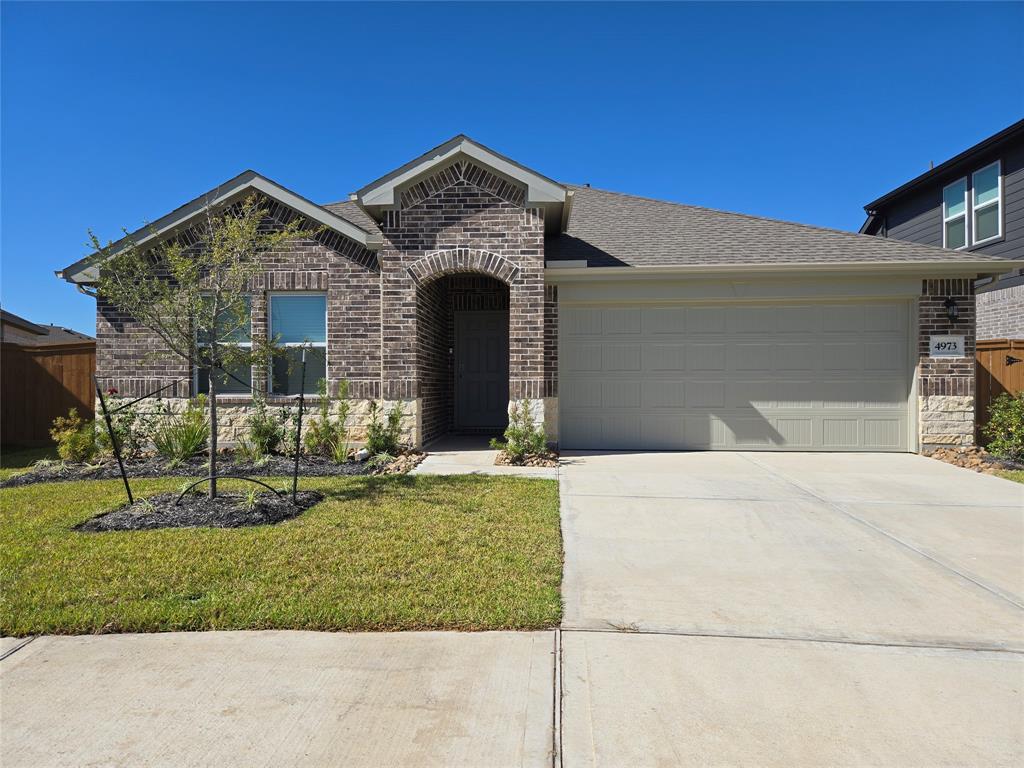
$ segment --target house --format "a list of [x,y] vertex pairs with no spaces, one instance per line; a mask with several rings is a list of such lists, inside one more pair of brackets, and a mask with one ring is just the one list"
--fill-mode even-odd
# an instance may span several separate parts
[[867,218],[860,231],[865,234],[949,248],[963,252],[996,256],[1020,261],[1020,265],[998,277],[979,280],[975,285],[978,339],[1024,339],[1024,120],[1021,120],[866,205]]
[[[348,379],[357,431],[369,400],[404,403],[406,439],[421,446],[449,432],[493,433],[505,427],[509,402],[530,399],[550,438],[566,449],[715,449],[916,451],[937,444],[969,444],[973,439],[974,281],[1006,272],[1009,263],[986,253],[953,250],[689,206],[559,183],[460,134],[336,202],[318,205],[249,170],[156,221],[133,236],[143,243],[180,232],[204,209],[255,192],[265,196],[273,218],[281,222],[300,216],[322,228],[316,239],[267,256],[265,273],[251,287],[252,334],[270,333],[285,345],[313,344],[318,357],[308,378]],[[97,376],[123,394],[138,395],[173,382],[170,399],[187,397],[202,388],[186,364],[150,360],[154,339],[101,298],[97,300]],[[284,364],[253,382],[276,403],[296,395],[299,381]],[[97,279],[96,253],[57,273],[85,290]],[[243,388],[223,396],[223,413],[244,409],[248,398]],[[236,372],[249,383],[253,371]]]
[[0,441],[4,445],[30,446],[50,443],[49,430],[57,415],[66,415],[70,408],[76,408],[83,418],[93,418],[93,373],[95,366],[95,338],[64,327],[37,324],[5,310],[0,310]]

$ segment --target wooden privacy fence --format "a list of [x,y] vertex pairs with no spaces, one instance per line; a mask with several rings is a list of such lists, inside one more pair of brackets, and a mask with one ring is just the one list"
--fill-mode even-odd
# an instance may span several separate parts
[[980,427],[988,420],[988,407],[993,400],[1003,393],[1017,394],[1024,390],[1024,339],[995,339],[976,342],[976,421],[979,443],[981,439]]
[[0,344],[0,441],[5,445],[42,445],[50,442],[49,431],[55,416],[66,414],[70,408],[77,408],[79,415],[86,419],[93,418],[95,393],[92,378],[95,367],[95,342],[29,347],[6,343]]

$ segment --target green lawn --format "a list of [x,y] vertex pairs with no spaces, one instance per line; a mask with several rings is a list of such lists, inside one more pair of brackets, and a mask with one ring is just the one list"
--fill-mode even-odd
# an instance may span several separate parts
[[[328,499],[297,518],[277,525],[238,529],[188,529],[84,534],[70,530],[75,524],[124,503],[120,480],[54,483],[0,490],[0,635],[271,628],[322,630],[531,629],[554,626],[560,621],[561,544],[556,482],[508,477],[387,477],[303,479],[302,487],[323,491]],[[134,480],[138,496],[179,488],[181,479]]]
[[1001,470],[996,473],[998,476],[1020,483],[1024,483],[1024,470]]
[[3,445],[0,449],[0,481],[4,480],[29,468],[36,462],[42,459],[57,459],[56,447],[50,446],[27,448]]

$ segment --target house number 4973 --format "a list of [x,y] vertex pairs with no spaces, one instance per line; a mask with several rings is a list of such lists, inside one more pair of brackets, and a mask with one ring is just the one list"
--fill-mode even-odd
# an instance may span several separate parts
[[941,336],[930,336],[930,357],[962,357],[964,354],[964,336],[959,336],[941,335]]

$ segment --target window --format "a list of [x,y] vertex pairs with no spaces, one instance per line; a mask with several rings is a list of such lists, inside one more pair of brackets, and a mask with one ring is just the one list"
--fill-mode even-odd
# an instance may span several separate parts
[[[230,313],[224,313],[218,320],[219,331],[218,337],[221,341],[226,340],[243,348],[251,348],[251,297],[244,297],[243,312],[242,318]],[[247,394],[251,393],[252,373],[251,366],[243,364],[230,366],[226,369],[219,369],[215,379],[218,394]],[[200,350],[200,361],[195,370],[194,392],[201,394],[209,394],[209,362],[202,359],[202,348],[209,346],[209,334],[199,334],[198,343]]]
[[271,375],[271,392],[275,394],[299,394],[302,369],[302,349],[306,348],[305,394],[316,392],[319,380],[326,377],[326,296],[322,294],[290,294],[271,294],[269,302],[270,333],[276,344],[284,348],[284,354],[274,356]]
[[955,249],[964,248],[967,244],[967,181],[965,177],[943,188],[943,247]]
[[977,244],[1000,237],[1002,224],[1002,184],[1000,163],[998,161],[977,171],[972,174],[973,203],[973,222],[972,243]]

